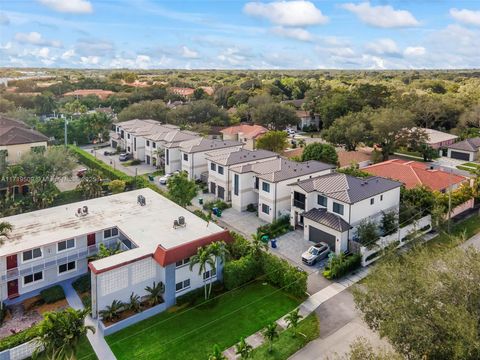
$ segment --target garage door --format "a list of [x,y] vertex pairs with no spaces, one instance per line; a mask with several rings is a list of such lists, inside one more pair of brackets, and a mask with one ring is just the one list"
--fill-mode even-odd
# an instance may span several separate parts
[[336,237],[326,232],[316,228],[312,226],[309,226],[309,240],[316,243],[319,242],[324,242],[329,245],[331,249],[335,249],[335,243]]
[[469,161],[470,159],[470,155],[466,153],[463,153],[455,151],[451,151],[451,158],[456,159]]

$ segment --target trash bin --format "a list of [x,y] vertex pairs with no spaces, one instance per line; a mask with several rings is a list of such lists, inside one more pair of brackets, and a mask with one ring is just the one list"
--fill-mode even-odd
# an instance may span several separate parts
[[148,179],[153,182],[154,180],[154,176],[152,175],[148,175]]
[[221,209],[217,209],[217,215],[216,213],[217,217],[221,217],[222,214],[222,210]]
[[203,205],[203,198],[199,198],[198,201],[199,205]]
[[275,239],[273,239],[269,242],[271,242],[271,247],[273,248],[277,248],[277,244],[276,246],[277,240]]
[[212,209],[212,213],[215,215],[217,215],[219,209],[217,208],[219,207],[213,207]]
[[267,243],[268,243],[269,239],[269,236],[267,235],[263,235],[261,238],[262,242]]

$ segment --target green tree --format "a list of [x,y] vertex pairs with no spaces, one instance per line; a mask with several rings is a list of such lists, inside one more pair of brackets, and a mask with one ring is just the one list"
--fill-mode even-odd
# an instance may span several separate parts
[[44,115],[48,114],[52,114],[53,112],[57,107],[54,96],[52,93],[47,91],[39,95],[34,98],[35,107],[38,112],[39,113]]
[[197,249],[197,253],[190,258],[190,272],[198,264],[198,274],[203,277],[204,286],[204,290],[205,300],[209,299],[208,298],[207,285],[207,280],[204,275],[207,270],[207,265],[211,269],[216,269],[215,256],[213,255],[208,247],[200,247]]
[[122,180],[113,180],[108,183],[108,187],[110,191],[114,194],[116,194],[124,192],[126,186],[126,182]]
[[480,307],[480,253],[474,249],[450,249],[446,251],[434,251],[430,248],[420,247],[403,254],[394,253],[378,263],[360,287],[354,289],[354,300],[368,326],[379,333],[380,337],[386,337],[397,353],[408,359],[458,359],[467,360],[480,358]]
[[287,323],[287,328],[292,328],[293,330],[293,335],[296,336],[297,334],[297,329],[300,321],[303,317],[303,316],[299,314],[299,308],[296,308],[296,309],[288,313],[285,317],[285,319]]
[[[229,250],[228,250],[225,242],[223,241],[219,241],[211,243],[207,247],[207,252],[214,256],[216,260],[219,260],[221,264],[224,264],[226,259],[229,254]],[[212,286],[213,281],[210,281],[208,295],[209,298],[211,296]],[[216,266],[211,268],[216,271]]]
[[256,142],[256,149],[262,149],[267,150],[279,153],[283,152],[288,145],[288,134],[284,131],[269,131],[259,138]]
[[404,360],[403,357],[393,352],[382,349],[375,350],[369,342],[364,338],[360,337],[350,344],[350,351],[340,360]]
[[250,253],[254,259],[260,259],[263,254],[262,250],[263,251],[267,251],[268,249],[268,243],[262,241],[262,235],[259,233],[255,234],[251,235],[252,240],[250,246]]
[[424,161],[430,161],[434,159],[439,157],[438,150],[433,149],[433,148],[426,144],[422,144],[420,147],[420,151],[423,157]]
[[246,342],[244,337],[242,337],[239,343],[235,345],[236,355],[239,355],[241,359],[246,359],[250,357],[252,352],[253,348],[251,345]]
[[213,348],[211,353],[208,356],[208,360],[225,360],[227,359],[223,354],[221,350],[217,344],[215,344]]
[[186,173],[182,172],[173,176],[168,179],[167,186],[169,191],[169,195],[172,200],[181,206],[184,207],[191,204],[192,199],[197,195],[197,186],[193,180],[189,180]]
[[274,130],[282,130],[289,126],[295,127],[298,123],[299,119],[295,112],[295,110],[288,106],[282,104],[274,103],[266,103],[259,106],[253,109],[252,114],[252,118],[255,123],[262,125]]
[[269,344],[269,352],[272,352],[273,348],[273,343],[275,339],[279,337],[279,334],[277,328],[277,324],[274,322],[267,325],[263,332],[264,337],[268,340]]
[[359,224],[356,229],[356,235],[360,243],[368,248],[373,248],[380,237],[377,224],[366,219],[364,219]]
[[210,100],[198,100],[176,108],[168,113],[168,122],[185,127],[194,124],[207,123],[211,125],[227,126],[229,119],[226,110],[218,107]]
[[6,222],[0,222],[0,245],[4,245],[3,244],[8,237],[13,228],[13,227],[10,223]]
[[67,103],[63,106],[63,111],[70,115],[75,114],[81,114],[85,113],[88,110],[86,106],[81,103],[78,99],[76,99],[72,101]]
[[132,119],[151,119],[159,121],[164,123],[167,122],[167,112],[168,110],[165,104],[162,100],[152,100],[150,101],[146,100],[131,105],[121,111],[118,115],[118,121],[124,121]]
[[369,137],[368,131],[369,125],[369,112],[365,111],[350,113],[335,120],[335,122],[327,129],[322,132],[322,137],[327,141],[336,146],[344,146],[347,151],[355,151],[358,145],[362,142],[368,141]]
[[16,106],[15,107],[15,103],[6,99],[2,98],[0,98],[0,113],[6,113],[12,111],[14,111]]
[[397,215],[395,211],[392,211],[388,212],[382,212],[381,229],[383,236],[392,234],[396,231],[398,226],[397,221]]
[[40,322],[38,329],[38,340],[44,349],[46,356],[49,360],[76,359],[76,355],[78,348],[79,341],[86,336],[89,331],[95,333],[95,328],[89,325],[85,325],[85,319],[89,312],[89,309],[77,310],[68,307],[67,309],[55,312],[48,312],[44,314],[44,320]]
[[315,142],[307,145],[304,149],[300,160],[304,161],[315,160],[327,163],[336,165],[338,162],[338,156],[335,149],[332,145],[319,143]]
[[77,190],[81,192],[85,199],[90,199],[95,198],[101,196],[102,192],[102,185],[103,181],[100,173],[96,170],[88,169],[85,173],[77,187]]
[[208,97],[207,93],[201,88],[196,88],[193,93],[193,97],[195,100],[199,100],[204,99]]

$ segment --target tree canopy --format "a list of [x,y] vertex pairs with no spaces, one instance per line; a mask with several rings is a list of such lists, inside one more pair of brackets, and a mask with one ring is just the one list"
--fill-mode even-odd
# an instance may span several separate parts
[[307,145],[304,149],[301,158],[302,161],[316,160],[319,161],[335,165],[338,163],[338,156],[335,149],[332,145],[315,142]]
[[267,150],[279,153],[283,152],[288,145],[288,134],[284,131],[269,131],[258,139],[256,142],[256,148],[259,149]]

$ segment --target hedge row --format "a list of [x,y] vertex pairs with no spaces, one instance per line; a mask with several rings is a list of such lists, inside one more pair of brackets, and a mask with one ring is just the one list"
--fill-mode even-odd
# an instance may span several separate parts
[[262,274],[262,270],[261,265],[257,259],[254,259],[251,255],[247,255],[237,260],[233,260],[226,263],[224,267],[224,284],[226,289],[229,290],[236,288],[256,278]]
[[328,279],[334,279],[339,278],[361,266],[361,254],[354,254],[346,256],[342,254],[339,256],[335,255],[331,258],[329,260],[325,270],[324,269],[323,275]]
[[307,289],[307,280],[308,276],[307,273],[299,270],[295,267],[291,265],[285,260],[265,252],[262,261],[262,270],[268,281],[273,285],[282,288],[287,292],[296,297],[300,298],[305,296]]
[[0,340],[0,352],[20,345],[33,339],[38,336],[38,329],[36,325],[19,332],[4,338]]
[[40,292],[40,295],[45,303],[50,304],[60,300],[65,299],[65,294],[63,288],[59,285],[55,285]]

